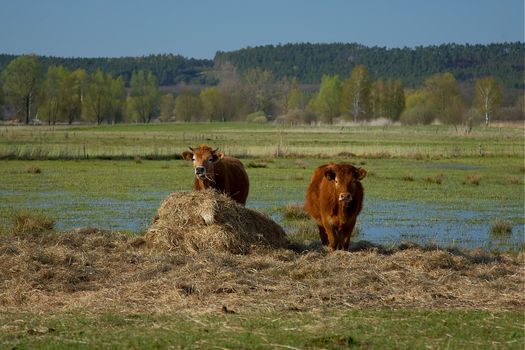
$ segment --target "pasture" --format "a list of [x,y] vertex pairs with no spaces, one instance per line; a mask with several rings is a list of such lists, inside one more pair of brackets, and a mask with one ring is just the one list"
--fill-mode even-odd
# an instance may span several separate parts
[[[295,127],[234,123],[153,125],[0,127],[0,227],[0,259],[6,272],[0,282],[0,304],[7,312],[1,314],[0,343],[19,348],[96,348],[119,347],[160,348],[176,345],[193,348],[344,348],[351,347],[374,348],[520,348],[525,340],[523,310],[524,258],[524,129],[498,128],[476,128],[468,135],[450,126],[403,127],[391,126]],[[291,242],[309,251],[276,250],[244,255],[213,253],[190,256],[175,252],[147,252],[140,243],[161,201],[173,191],[190,191],[193,182],[191,165],[178,156],[185,149],[204,142],[242,159],[252,182],[247,207],[265,212],[284,227]],[[300,210],[312,170],[328,161],[347,161],[367,169],[364,210],[358,218],[359,233],[348,253],[338,252],[332,256],[319,250],[317,228]],[[37,233],[15,232],[11,218],[21,209],[55,218],[54,230]],[[504,223],[511,229],[493,230],[494,222]],[[99,229],[74,230],[86,226]]]
[[[0,156],[7,160],[2,161],[0,191],[5,200],[0,203],[0,218],[5,224],[17,209],[40,210],[57,219],[56,229],[65,230],[86,226],[141,233],[148,227],[158,205],[170,192],[191,190],[192,186],[192,172],[190,163],[179,159],[181,151],[204,142],[243,159],[251,180],[251,187],[247,205],[271,215],[293,236],[303,239],[317,239],[316,229],[309,220],[286,220],[283,211],[289,205],[301,206],[313,169],[319,165],[331,161],[351,162],[368,170],[369,174],[363,181],[365,189],[365,206],[358,222],[363,239],[383,244],[398,243],[407,240],[425,244],[433,243],[445,246],[522,249],[524,230],[523,206],[524,150],[523,129],[481,128],[466,136],[447,126],[407,127],[396,126],[322,127],[285,127],[273,125],[218,123],[213,124],[127,125],[92,127],[13,127],[1,129]],[[512,231],[506,235],[490,235],[491,226],[498,220],[508,223]]]

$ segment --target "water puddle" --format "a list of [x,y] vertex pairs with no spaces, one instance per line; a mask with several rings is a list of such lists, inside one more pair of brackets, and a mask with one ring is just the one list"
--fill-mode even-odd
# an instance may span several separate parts
[[[388,244],[397,242],[410,241],[422,244],[433,243],[446,246],[454,245],[469,248],[481,247],[486,248],[525,245],[525,226],[523,222],[523,206],[515,205],[477,210],[467,210],[409,201],[396,201],[374,200],[367,198],[362,212],[358,218],[360,233],[358,238],[380,244]],[[60,213],[55,226],[57,230],[68,230],[85,226],[97,227],[112,230],[129,231],[139,233],[146,232],[161,202],[170,193],[164,192],[145,192],[133,195],[134,199],[98,198],[91,198],[87,195],[73,196],[65,192],[42,192],[33,194],[28,199],[27,194],[9,193],[13,197],[25,196],[23,201],[18,201],[16,206],[39,210],[51,216]],[[288,230],[287,223],[277,209],[291,203],[287,201],[271,202],[257,201],[248,201],[248,207],[269,213],[275,221]],[[493,237],[490,233],[490,227],[495,219],[507,220],[513,223],[512,235],[501,238]],[[4,202],[0,202],[0,209],[18,209]]]

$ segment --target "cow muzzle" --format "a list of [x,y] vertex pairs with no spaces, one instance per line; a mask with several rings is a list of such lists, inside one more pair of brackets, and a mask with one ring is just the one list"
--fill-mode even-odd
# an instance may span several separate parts
[[195,176],[199,178],[205,178],[206,176],[206,170],[204,166],[199,166],[195,168]]
[[339,201],[347,203],[351,201],[352,199],[352,195],[350,193],[346,192],[339,194]]

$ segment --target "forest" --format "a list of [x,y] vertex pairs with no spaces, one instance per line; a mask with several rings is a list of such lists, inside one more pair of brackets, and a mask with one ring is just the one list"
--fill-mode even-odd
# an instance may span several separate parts
[[468,45],[448,44],[411,48],[368,47],[358,44],[314,44],[306,43],[302,44],[270,45],[247,48],[230,52],[218,52],[215,57],[215,65],[229,62],[241,71],[256,67],[271,70],[277,78],[293,77],[302,83],[318,84],[324,74],[346,76],[358,65],[366,65],[376,79],[400,79],[407,87],[417,87],[423,84],[425,79],[430,75],[442,72],[451,72],[458,81],[470,81],[476,78],[491,75],[500,81],[507,88],[524,88],[524,79],[523,81],[525,44],[518,42],[514,43],[501,43],[486,45]]
[[[189,84],[195,84],[212,85],[216,84],[216,80],[210,78],[203,73],[213,67],[213,61],[204,59],[183,58],[183,56],[170,54],[165,54],[161,55],[152,55],[140,57],[98,58],[73,58],[42,56],[37,57],[44,71],[53,66],[61,66],[69,70],[82,69],[89,73],[93,73],[100,70],[115,77],[122,76],[126,84],[129,84],[133,72],[141,70],[151,72],[157,77],[159,85],[164,86],[174,85],[183,82]],[[14,59],[18,57],[16,55],[0,54],[0,72]]]
[[18,56],[0,55],[0,119],[16,123],[107,123],[168,121],[225,121],[274,122],[294,124],[305,123],[337,123],[343,121],[358,123],[379,119],[407,124],[427,124],[435,122],[458,125],[489,124],[493,121],[524,120],[524,43],[504,43],[487,45],[446,45],[408,49],[369,48],[355,44],[294,44],[248,48],[230,53],[218,52],[214,61],[189,59],[174,55],[152,55],[145,57],[101,58],[56,58],[31,55]]
[[[74,58],[37,56],[45,71],[49,66],[62,66],[69,70],[82,69],[92,74],[98,69],[114,77],[121,76],[128,85],[133,71],[145,70],[152,73],[157,77],[159,85],[166,86],[184,82],[190,84],[215,85],[218,81],[209,72],[222,67],[226,64],[231,64],[241,73],[249,69],[258,68],[271,71],[276,78],[295,78],[301,84],[319,84],[323,75],[338,75],[342,77],[348,76],[357,65],[366,65],[375,79],[400,79],[405,86],[413,88],[421,86],[427,77],[433,74],[444,72],[451,72],[458,81],[471,81],[477,77],[493,76],[506,88],[524,89],[524,70],[525,44],[520,42],[473,45],[445,44],[437,46],[421,46],[414,48],[399,48],[369,47],[353,43],[313,44],[309,43],[257,46],[229,52],[217,52],[213,60],[186,58],[179,55],[168,54],[137,57],[103,58]],[[17,55],[0,54],[0,72],[4,69]]]

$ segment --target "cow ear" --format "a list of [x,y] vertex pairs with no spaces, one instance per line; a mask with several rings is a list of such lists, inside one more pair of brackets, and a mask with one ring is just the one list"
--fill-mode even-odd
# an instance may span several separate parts
[[358,168],[356,171],[356,176],[357,180],[361,180],[366,177],[367,173],[367,171],[363,168]]
[[193,156],[193,152],[188,151],[184,151],[183,153],[182,151],[182,155],[181,153],[183,159],[186,160],[192,160]]
[[336,176],[336,174],[333,169],[330,168],[326,170],[324,174],[325,178],[331,181],[335,180]]
[[219,159],[220,159],[224,158],[225,154],[224,156],[224,152],[216,152],[216,154],[218,158]]

